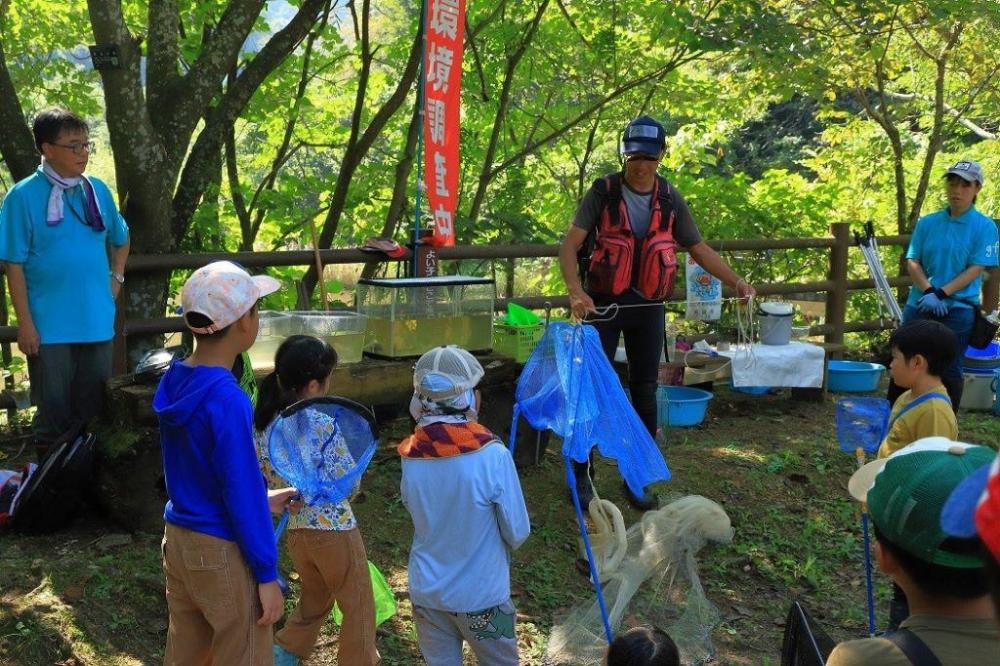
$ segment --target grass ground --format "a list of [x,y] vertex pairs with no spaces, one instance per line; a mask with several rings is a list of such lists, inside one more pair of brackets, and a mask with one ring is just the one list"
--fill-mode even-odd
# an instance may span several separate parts
[[[792,598],[804,599],[816,619],[836,640],[863,635],[865,594],[857,508],[848,498],[845,485],[854,465],[853,458],[840,452],[834,440],[833,403],[794,402],[784,395],[744,396],[720,389],[704,424],[696,428],[671,430],[666,454],[675,479],[657,490],[663,499],[698,493],[722,504],[737,530],[732,544],[703,550],[699,558],[702,582],[723,617],[713,636],[719,664],[778,664],[785,613]],[[159,561],[159,534],[124,535],[92,514],[68,532],[42,537],[2,536],[0,549],[0,664],[82,664],[123,665],[160,663],[167,625]],[[555,450],[548,450],[539,466],[521,472],[534,530],[532,536],[513,558],[513,589],[519,612],[519,636],[524,664],[540,664],[548,631],[560,612],[591,594],[587,579],[574,567],[576,531],[564,484],[562,464]],[[364,494],[355,501],[369,555],[388,578],[399,602],[399,613],[379,629],[379,646],[387,664],[420,664],[406,591],[406,559],[411,534],[409,520],[398,495],[399,461],[390,447],[379,452],[366,477]],[[965,441],[1000,442],[1000,420],[988,415],[963,414],[959,424]],[[598,463],[598,492],[622,506],[628,525],[639,517],[625,502],[621,485],[610,463]],[[336,629],[331,622],[324,630],[312,666],[335,664]],[[0,468],[14,468],[18,444],[0,444]],[[886,581],[878,580],[879,611],[885,610],[888,591]],[[386,441],[401,436],[402,423]]]

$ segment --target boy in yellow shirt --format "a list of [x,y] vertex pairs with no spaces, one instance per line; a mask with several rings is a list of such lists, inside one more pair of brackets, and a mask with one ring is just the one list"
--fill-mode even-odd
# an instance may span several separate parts
[[[940,375],[952,362],[958,350],[957,336],[946,326],[934,320],[916,319],[904,324],[893,332],[889,341],[892,357],[890,371],[895,385],[908,389],[897,398],[892,408],[887,434],[877,453],[879,459],[885,458],[924,437],[942,436],[950,440],[957,440],[958,430],[954,410]],[[889,631],[895,630],[909,615],[908,601],[902,588],[894,583],[889,608]]]
[[877,456],[883,458],[920,439],[933,436],[940,436],[953,440],[957,439],[958,431],[954,410],[941,379],[941,374],[953,361],[955,354],[959,353],[957,338],[950,329],[937,321],[920,319],[907,322],[894,331],[889,340],[892,356],[890,370],[893,380],[897,385],[908,389],[894,403],[886,436],[879,449]]

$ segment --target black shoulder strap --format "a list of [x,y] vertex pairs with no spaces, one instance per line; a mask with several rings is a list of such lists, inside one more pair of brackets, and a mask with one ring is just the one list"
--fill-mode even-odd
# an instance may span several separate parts
[[673,188],[667,179],[657,174],[656,178],[658,182],[657,191],[657,197],[659,202],[661,213],[661,219],[663,223],[672,227],[672,219],[671,212],[675,211],[673,192]]
[[[622,196],[622,177],[621,173],[612,173],[595,180],[592,186],[592,190],[598,198],[602,208],[607,207],[613,224],[618,224],[619,206]],[[599,224],[594,227],[591,235],[595,235]]]
[[666,210],[669,208],[673,208],[673,189],[668,180],[658,174],[656,176],[658,183],[658,197],[662,210]]
[[619,172],[615,172],[605,177],[608,189],[608,204],[614,206],[614,212],[617,213],[617,206],[622,197],[622,174]]
[[882,637],[893,643],[910,661],[915,666],[942,666],[941,662],[923,640],[910,630],[906,629],[900,629],[894,632],[888,633]]

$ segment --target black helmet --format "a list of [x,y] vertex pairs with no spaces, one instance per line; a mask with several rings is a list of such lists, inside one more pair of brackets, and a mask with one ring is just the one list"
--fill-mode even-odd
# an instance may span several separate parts
[[138,380],[143,381],[156,379],[162,375],[174,360],[184,358],[186,354],[186,349],[180,345],[164,348],[152,349],[145,354],[136,365],[134,376]]

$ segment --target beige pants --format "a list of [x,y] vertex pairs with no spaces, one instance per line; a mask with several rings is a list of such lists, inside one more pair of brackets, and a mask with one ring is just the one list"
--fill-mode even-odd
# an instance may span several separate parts
[[273,666],[272,628],[256,625],[262,612],[256,583],[236,543],[167,524],[162,546],[169,624],[164,664],[168,666],[238,665],[257,666]]
[[343,613],[343,624],[340,631],[337,663],[352,666],[372,666],[381,662],[375,643],[375,615],[373,595],[365,548],[359,530],[337,531],[309,529],[293,529],[288,531],[288,550],[301,582],[301,596],[295,609],[284,626],[275,636],[275,641],[286,650],[304,659],[312,653],[319,633],[335,602]]

